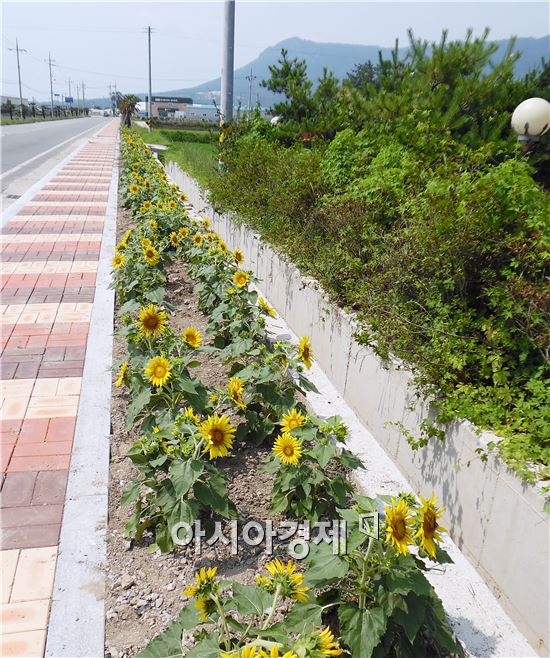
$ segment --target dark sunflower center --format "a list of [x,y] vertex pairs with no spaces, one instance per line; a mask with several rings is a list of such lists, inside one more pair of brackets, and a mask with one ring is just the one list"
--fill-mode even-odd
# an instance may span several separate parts
[[157,365],[155,368],[154,373],[156,378],[162,378],[165,376],[166,370],[164,366],[162,365]]
[[224,442],[224,433],[222,430],[216,428],[216,429],[212,430],[211,434],[210,435],[212,443],[216,446],[222,445]]
[[394,520],[393,525],[393,529],[395,537],[399,540],[404,539],[406,534],[406,527],[404,519],[399,518],[399,519]]
[[160,319],[156,316],[148,316],[143,320],[143,324],[147,329],[152,330],[157,329],[160,323]]
[[289,444],[290,445],[285,445],[283,449],[283,453],[288,457],[293,456],[294,452],[294,450],[293,446]]
[[437,520],[435,515],[432,510],[428,510],[424,513],[423,524],[423,531],[425,536],[433,536],[436,530],[437,526]]

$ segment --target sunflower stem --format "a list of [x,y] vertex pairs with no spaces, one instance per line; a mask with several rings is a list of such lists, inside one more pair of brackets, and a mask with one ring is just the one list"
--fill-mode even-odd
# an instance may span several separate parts
[[363,558],[362,570],[359,588],[360,588],[359,599],[358,603],[360,609],[365,608],[366,604],[366,593],[365,588],[368,575],[368,562],[369,554],[373,544],[373,539],[374,538],[370,537],[366,552]]
[[269,625],[274,614],[276,609],[276,605],[280,594],[281,589],[281,585],[277,584],[275,591],[273,600],[269,614],[266,619],[262,626],[262,630],[265,630]]
[[227,623],[225,614],[220,602],[217,596],[211,594],[211,597],[215,604],[219,614],[222,628],[222,632],[223,640],[225,647],[226,651],[230,651],[231,647],[229,629]]

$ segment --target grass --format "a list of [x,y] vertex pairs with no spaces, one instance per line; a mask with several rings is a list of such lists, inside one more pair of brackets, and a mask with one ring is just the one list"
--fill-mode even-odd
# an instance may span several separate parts
[[[153,129],[149,133],[147,129],[138,127],[137,130],[146,143],[164,144],[170,148],[160,154],[164,162],[173,161],[197,180],[203,186],[207,187],[210,181],[217,173],[218,161],[217,156],[218,150],[215,143],[186,142],[173,140],[166,135],[166,129]],[[192,130],[174,130],[174,133],[181,132],[197,135],[204,135],[204,131]]]

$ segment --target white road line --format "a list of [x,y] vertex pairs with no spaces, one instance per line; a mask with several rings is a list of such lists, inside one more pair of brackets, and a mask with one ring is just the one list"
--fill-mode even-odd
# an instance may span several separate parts
[[82,132],[36,155],[22,163],[0,175],[0,181],[6,177],[14,173],[34,161],[63,146],[64,145],[78,138],[87,133],[97,129],[97,124]]

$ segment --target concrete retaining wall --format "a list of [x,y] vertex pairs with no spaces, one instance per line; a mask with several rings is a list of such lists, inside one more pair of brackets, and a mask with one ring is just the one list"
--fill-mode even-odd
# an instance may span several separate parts
[[310,335],[315,358],[335,387],[390,456],[416,491],[427,496],[434,490],[439,500],[446,506],[445,525],[453,539],[494,592],[515,623],[541,655],[549,655],[549,521],[544,509],[544,500],[535,488],[522,482],[493,454],[483,463],[475,450],[498,437],[487,432],[479,433],[468,422],[457,422],[448,430],[444,441],[432,440],[427,447],[414,451],[396,426],[387,421],[400,422],[417,436],[421,420],[429,415],[428,403],[417,402],[409,385],[412,376],[396,362],[384,365],[374,353],[354,340],[355,321],[331,303],[315,281],[301,275],[298,269],[278,254],[250,229],[214,212],[196,182],[171,162],[166,169],[195,207],[209,217],[230,248],[241,248],[246,256],[246,268],[255,272],[266,295],[296,335]]

